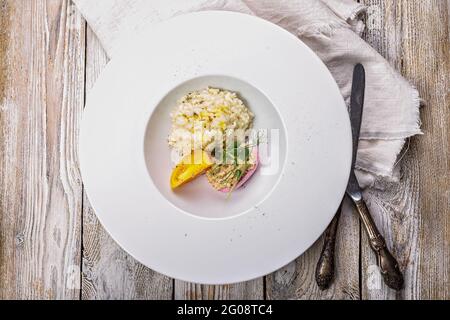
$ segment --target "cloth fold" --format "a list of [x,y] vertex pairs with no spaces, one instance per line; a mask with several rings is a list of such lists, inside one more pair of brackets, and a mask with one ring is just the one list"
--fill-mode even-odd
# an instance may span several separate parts
[[114,57],[122,42],[148,24],[157,23],[181,14],[204,10],[226,10],[255,15],[279,25],[297,36],[311,48],[329,68],[339,86],[345,100],[348,104],[350,99],[353,66],[360,62],[366,67],[367,79],[366,98],[357,163],[357,175],[361,185],[365,187],[383,186],[382,181],[396,181],[399,177],[397,161],[406,139],[417,134],[421,134],[419,109],[420,105],[419,94],[386,60],[360,37],[365,27],[360,17],[366,10],[364,6],[352,0],[160,0],[73,0],[99,39],[110,58]]

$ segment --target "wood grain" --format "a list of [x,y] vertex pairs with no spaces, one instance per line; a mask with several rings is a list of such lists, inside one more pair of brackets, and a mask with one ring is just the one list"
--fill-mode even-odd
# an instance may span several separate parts
[[[78,299],[80,290],[80,229],[82,197],[77,153],[78,129],[83,105],[84,89],[84,23],[79,15],[72,11],[68,1],[20,0],[2,0],[0,4],[2,12],[1,25],[6,27],[2,32],[1,42],[3,64],[0,77],[3,83],[0,110],[0,263],[0,299]],[[10,18],[4,16],[5,11]]]
[[302,256],[296,261],[267,277],[267,298],[276,300],[281,299],[299,299],[304,300],[319,299],[324,300],[337,299],[356,300],[360,298],[359,281],[359,245],[360,227],[358,218],[349,202],[345,200],[343,208],[337,235],[335,262],[336,275],[332,286],[327,291],[321,291],[315,281],[315,270],[323,244],[322,238],[318,241]]
[[9,79],[8,66],[8,56],[7,58],[10,33],[10,28],[12,13],[11,6],[5,0],[1,0],[0,3],[0,106],[6,98],[6,86]]
[[369,29],[366,35],[367,40],[381,53],[419,89],[422,98],[426,100],[426,107],[422,109],[423,128],[425,135],[413,138],[408,146],[409,150],[402,164],[402,177],[400,183],[390,185],[385,192],[372,191],[368,196],[372,201],[369,205],[382,207],[385,214],[374,218],[382,233],[386,236],[388,244],[398,259],[405,274],[405,289],[401,292],[397,293],[387,288],[380,280],[374,268],[376,263],[365,236],[362,239],[362,290],[364,299],[450,299],[450,275],[449,259],[450,245],[450,231],[449,224],[450,214],[449,197],[450,193],[449,158],[449,110],[448,81],[450,57],[449,52],[448,1],[436,0],[415,1],[401,0],[394,1],[368,0],[363,2],[370,6]]
[[[135,260],[118,246],[101,226],[90,205],[88,198],[84,194],[83,219],[83,252],[82,275],[82,299],[162,299],[167,300],[173,298],[173,280],[147,268]],[[87,33],[86,74],[86,87],[87,93],[91,89],[100,73],[108,61],[105,53],[92,31],[88,29]]]
[[178,300],[264,300],[264,291],[263,278],[262,278],[244,283],[230,285],[218,286],[197,285],[176,280],[175,283],[175,299]]

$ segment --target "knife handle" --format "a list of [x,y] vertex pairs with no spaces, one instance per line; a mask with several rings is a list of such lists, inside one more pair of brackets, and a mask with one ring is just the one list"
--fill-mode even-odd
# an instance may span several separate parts
[[337,231],[338,226],[341,213],[342,203],[335,216],[325,232],[325,237],[322,251],[318,262],[316,268],[315,276],[317,284],[321,290],[325,290],[330,287],[334,277],[335,263],[335,246]]
[[403,289],[404,280],[397,261],[390,252],[387,247],[384,239],[378,230],[363,199],[355,202],[357,210],[368,234],[370,245],[377,256],[377,261],[382,275],[387,286],[397,291]]

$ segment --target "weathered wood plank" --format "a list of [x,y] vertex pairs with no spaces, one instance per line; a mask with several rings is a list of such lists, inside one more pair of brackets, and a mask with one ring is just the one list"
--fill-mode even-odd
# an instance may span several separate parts
[[382,0],[364,0],[365,3],[371,6],[367,39],[376,48],[419,89],[421,95],[426,101],[426,107],[422,109],[424,136],[413,138],[402,166],[402,178],[400,184],[393,184],[384,192],[372,192],[373,205],[381,206],[386,214],[374,218],[405,272],[405,289],[397,294],[382,284],[372,266],[376,265],[375,259],[368,246],[367,238],[363,236],[362,249],[362,285],[364,299],[450,299],[450,268],[449,264],[450,240],[449,220],[450,216],[449,196],[450,192],[449,161],[449,110],[448,81],[450,58],[449,52],[448,1],[436,0],[413,1],[403,0],[390,1]]
[[263,277],[249,282],[231,285],[217,286],[198,285],[176,280],[175,283],[175,299],[178,300],[264,300],[264,288]]
[[77,147],[78,143],[78,129],[84,98],[84,75],[85,23],[77,13],[72,12],[69,1],[21,0],[1,0],[0,72],[0,226],[0,299],[78,299],[80,295],[80,230],[82,198],[82,188],[78,165]]
[[[110,237],[100,224],[93,211],[85,194],[84,196],[83,221],[83,246],[82,279],[82,299],[171,299],[173,294],[173,284],[172,280],[149,269],[136,261],[119,247]],[[105,53],[92,31],[88,28],[87,37],[86,86],[88,91],[92,88],[98,76],[108,61]]]
[[346,299],[351,300],[360,298],[359,281],[359,236],[360,232],[359,221],[350,204],[346,201],[343,206],[342,213],[338,230],[336,246],[336,273],[335,280],[331,288],[325,291],[321,291],[318,287],[315,281],[315,269],[322,249],[323,239],[318,241],[303,255],[296,261],[267,277],[267,299],[300,299],[304,300],[317,299],[329,300],[330,299]]

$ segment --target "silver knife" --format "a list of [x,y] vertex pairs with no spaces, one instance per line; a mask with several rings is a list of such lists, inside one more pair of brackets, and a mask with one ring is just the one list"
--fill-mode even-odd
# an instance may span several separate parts
[[[315,276],[316,282],[320,289],[323,290],[329,288],[333,280],[335,271],[335,247],[337,232],[339,221],[341,215],[342,203],[341,203],[335,216],[325,232],[323,247],[316,268]],[[365,72],[361,65],[357,65],[354,69],[352,83],[352,88],[351,97],[353,114],[351,114],[352,139],[353,143],[353,150],[357,150],[362,117],[362,109],[364,100],[365,82]],[[356,154],[354,153],[352,169],[356,160]]]
[[377,261],[382,275],[386,284],[391,288],[397,290],[402,289],[404,281],[403,276],[396,260],[389,251],[387,247],[384,239],[378,230],[362,197],[362,191],[357,180],[355,173],[355,167],[363,112],[365,84],[365,71],[363,65],[359,64],[355,67],[355,78],[353,82],[350,116],[352,125],[353,145],[353,158],[352,169],[349,182],[346,193],[354,203],[368,235],[371,247],[377,256]]

